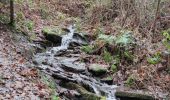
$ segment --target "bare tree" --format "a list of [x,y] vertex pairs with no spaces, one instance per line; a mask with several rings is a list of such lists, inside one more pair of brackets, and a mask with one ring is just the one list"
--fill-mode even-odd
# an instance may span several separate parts
[[14,0],[10,0],[10,24],[13,25],[14,23]]

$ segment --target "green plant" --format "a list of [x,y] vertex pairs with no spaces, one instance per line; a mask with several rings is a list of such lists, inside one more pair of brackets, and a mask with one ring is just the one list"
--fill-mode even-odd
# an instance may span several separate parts
[[25,22],[27,29],[28,27],[28,30],[32,31],[34,26],[34,25],[33,21],[29,20],[27,22],[26,20],[26,24]]
[[47,19],[51,16],[49,15],[53,12],[49,12],[51,11],[47,3],[46,5],[46,2],[40,2],[39,7],[40,5],[39,9],[41,18],[43,19]]
[[130,31],[122,31],[120,35],[119,36],[114,39],[116,40],[114,40],[117,45],[122,46],[128,46],[129,44],[133,44],[134,42],[134,40]]
[[128,51],[124,51],[124,56],[129,60],[133,61],[134,57],[133,54]]
[[163,31],[162,33],[164,37],[163,42],[163,43],[170,53],[170,29],[167,30]]
[[130,76],[129,76],[125,82],[126,85],[128,86],[132,86],[134,84],[135,80],[135,79],[132,75]]
[[117,70],[117,66],[113,64],[112,63],[111,68],[111,69],[114,74]]
[[100,40],[102,40],[106,43],[113,44],[114,38],[115,37],[111,35],[99,34],[97,39]]
[[114,64],[116,65],[120,63],[120,55],[114,55],[113,58]]
[[51,96],[51,100],[59,100],[59,97],[55,95],[56,93],[55,88],[56,90],[56,84],[54,80],[49,76],[43,73],[39,73],[41,74],[41,78],[44,83],[50,88],[52,92]]
[[83,51],[86,53],[91,53],[94,49],[95,48],[91,45],[87,45],[89,46],[82,46],[81,49]]
[[110,52],[108,52],[105,48],[104,51],[102,55],[103,55],[103,57],[104,61],[109,63],[110,62],[113,60],[113,57]]
[[161,58],[160,53],[157,53],[155,54],[151,57],[147,59],[148,63],[152,64],[156,64],[160,62],[161,60]]
[[25,16],[23,12],[21,11],[19,12],[17,12],[16,15],[16,19],[14,19],[18,22],[23,21],[25,18]]
[[52,95],[51,98],[51,100],[59,100],[59,97],[55,95]]
[[0,14],[0,22],[4,23],[5,22],[9,22],[9,19],[6,15]]

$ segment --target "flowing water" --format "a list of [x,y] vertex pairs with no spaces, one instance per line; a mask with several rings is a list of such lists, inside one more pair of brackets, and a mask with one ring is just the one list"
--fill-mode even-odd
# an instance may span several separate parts
[[[66,71],[61,68],[57,68],[55,69],[49,66],[48,65],[48,70],[50,70],[50,72],[54,72],[52,73],[56,75],[54,76],[60,77],[62,79],[67,79],[67,80],[76,82],[84,85],[84,84],[87,85],[92,88],[94,93],[100,96],[103,95],[107,97],[107,100],[116,100],[115,96],[114,96],[117,86],[113,85],[109,85],[104,83],[102,83],[94,78],[87,75],[84,75],[80,73],[78,74],[73,72],[68,74]],[[54,47],[50,50],[49,50],[44,54],[48,54],[48,58],[47,59],[51,61],[53,61],[55,58],[56,60],[55,55],[56,53],[63,50],[67,50],[69,46],[70,42],[72,42],[74,33],[75,29],[74,31],[74,26],[70,26],[68,29],[70,30],[70,32],[62,37],[62,41],[61,46],[55,47]],[[39,58],[41,58],[41,56],[37,54],[36,56]]]

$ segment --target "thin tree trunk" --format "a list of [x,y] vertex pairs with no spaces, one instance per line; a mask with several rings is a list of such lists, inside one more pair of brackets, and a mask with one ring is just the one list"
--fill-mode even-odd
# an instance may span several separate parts
[[152,29],[153,29],[153,33],[155,33],[156,27],[156,23],[160,13],[160,6],[161,0],[158,0],[157,5],[155,16],[155,17]]
[[14,23],[14,0],[10,0],[10,24],[13,25]]

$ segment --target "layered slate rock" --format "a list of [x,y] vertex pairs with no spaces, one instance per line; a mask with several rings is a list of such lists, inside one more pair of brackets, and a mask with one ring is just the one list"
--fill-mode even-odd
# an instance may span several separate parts
[[69,83],[65,83],[64,86],[70,89],[72,89],[78,91],[81,95],[81,100],[106,100],[106,98],[101,96],[99,96],[93,93],[88,91],[83,87],[82,86],[72,82],[67,82]]
[[61,61],[61,65],[63,66],[60,66],[64,69],[74,72],[82,72],[86,70],[86,69],[85,65],[86,67],[85,63],[82,63],[76,60],[79,58],[65,58],[65,59]]

